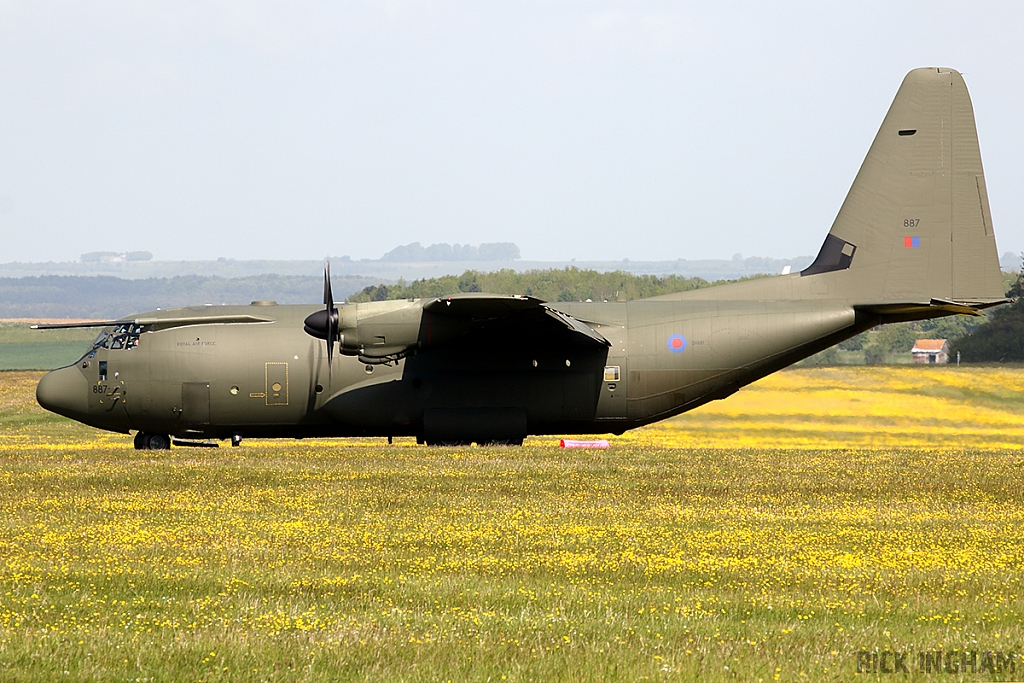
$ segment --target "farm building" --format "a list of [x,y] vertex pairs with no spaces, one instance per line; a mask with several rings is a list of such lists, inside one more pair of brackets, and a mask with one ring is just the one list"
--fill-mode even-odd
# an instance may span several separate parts
[[948,363],[949,357],[949,351],[948,344],[946,339],[922,339],[917,341],[911,351],[913,362],[920,364],[944,364]]

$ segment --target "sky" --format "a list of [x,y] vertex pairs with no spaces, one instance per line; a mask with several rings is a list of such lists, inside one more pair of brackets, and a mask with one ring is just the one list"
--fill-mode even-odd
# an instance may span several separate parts
[[150,250],[157,259],[318,259],[326,255],[376,258],[399,244],[515,242],[527,260],[648,260],[730,258],[735,254],[783,258],[817,253],[905,72],[919,66],[948,66],[963,72],[973,98],[999,252],[1024,252],[1024,139],[1023,112],[1024,12],[1013,2],[690,2],[505,0],[449,2],[403,0],[308,2],[187,0],[140,2],[0,1],[0,262],[74,260],[84,252]]

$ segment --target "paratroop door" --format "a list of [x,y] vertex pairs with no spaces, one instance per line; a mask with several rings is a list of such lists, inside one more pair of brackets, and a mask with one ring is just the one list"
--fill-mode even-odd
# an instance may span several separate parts
[[182,384],[182,419],[184,423],[194,425],[204,425],[210,423],[210,382],[188,382]]

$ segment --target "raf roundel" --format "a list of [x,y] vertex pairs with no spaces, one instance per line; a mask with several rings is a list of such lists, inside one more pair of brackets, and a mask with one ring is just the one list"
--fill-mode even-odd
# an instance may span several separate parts
[[674,334],[669,336],[666,343],[669,350],[675,353],[679,353],[686,349],[687,345],[687,339],[682,335],[678,334]]

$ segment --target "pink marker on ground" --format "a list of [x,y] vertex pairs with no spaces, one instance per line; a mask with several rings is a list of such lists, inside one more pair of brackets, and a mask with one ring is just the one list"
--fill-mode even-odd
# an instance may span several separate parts
[[559,446],[561,448],[578,448],[601,449],[608,449],[610,444],[608,440],[597,440],[587,441],[581,440],[561,439]]

